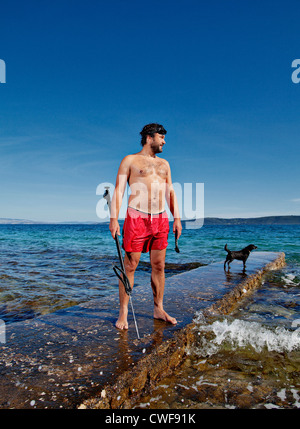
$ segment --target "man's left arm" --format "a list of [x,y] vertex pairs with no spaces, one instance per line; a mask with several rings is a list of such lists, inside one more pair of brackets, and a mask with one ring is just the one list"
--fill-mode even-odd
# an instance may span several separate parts
[[166,198],[168,206],[174,219],[173,228],[173,233],[178,233],[177,238],[179,238],[181,234],[182,228],[179,209],[177,200],[175,192],[173,186],[171,176],[171,172],[169,164],[168,165],[168,173],[166,181]]

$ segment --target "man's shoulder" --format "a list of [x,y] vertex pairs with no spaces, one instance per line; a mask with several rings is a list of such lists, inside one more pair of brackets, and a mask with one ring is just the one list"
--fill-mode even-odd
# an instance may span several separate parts
[[[127,155],[122,159],[121,163],[123,164],[130,165],[134,163],[138,163],[142,161],[143,157],[142,157],[140,152],[138,152],[136,153]],[[160,157],[157,157],[157,161],[160,162],[164,163],[167,166],[169,166],[169,162],[165,159]]]
[[166,159],[159,157],[158,158],[159,160],[167,165],[169,165],[169,163]]
[[159,157],[157,157],[157,160],[158,164],[166,167],[169,169],[170,167],[169,163],[166,159]]
[[131,154],[127,155],[123,158],[121,162],[124,163],[129,164],[133,162],[137,159],[138,155],[139,154]]

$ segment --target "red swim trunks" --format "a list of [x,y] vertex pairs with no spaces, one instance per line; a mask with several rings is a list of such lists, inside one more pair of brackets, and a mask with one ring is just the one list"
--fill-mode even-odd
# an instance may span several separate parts
[[127,252],[141,252],[145,253],[151,250],[162,250],[166,248],[168,244],[169,222],[166,211],[158,214],[150,214],[139,211],[130,207],[128,207],[126,216],[123,227],[123,249]]

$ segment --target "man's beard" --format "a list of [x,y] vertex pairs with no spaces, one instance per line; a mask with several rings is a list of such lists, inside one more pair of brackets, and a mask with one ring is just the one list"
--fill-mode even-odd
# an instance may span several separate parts
[[152,142],[154,143],[151,144],[151,148],[154,154],[159,153],[163,152],[162,151],[162,146],[160,144]]

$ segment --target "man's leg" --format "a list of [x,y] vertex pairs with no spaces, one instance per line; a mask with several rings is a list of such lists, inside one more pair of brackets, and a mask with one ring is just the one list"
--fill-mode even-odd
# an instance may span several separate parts
[[[128,319],[127,321],[128,313],[128,309],[129,297],[126,292],[123,283],[119,280],[119,296],[120,304],[119,317],[116,323],[116,327],[120,329],[128,329]],[[131,288],[133,287],[134,281],[134,274],[140,260],[141,252],[133,252],[129,253],[125,252],[124,265],[126,274],[130,282]]]
[[165,263],[166,249],[162,250],[150,250],[150,260],[152,269],[151,278],[151,284],[153,292],[154,302],[154,318],[159,319],[175,324],[177,323],[176,319],[172,317],[165,312],[163,308],[163,300],[165,280]]

